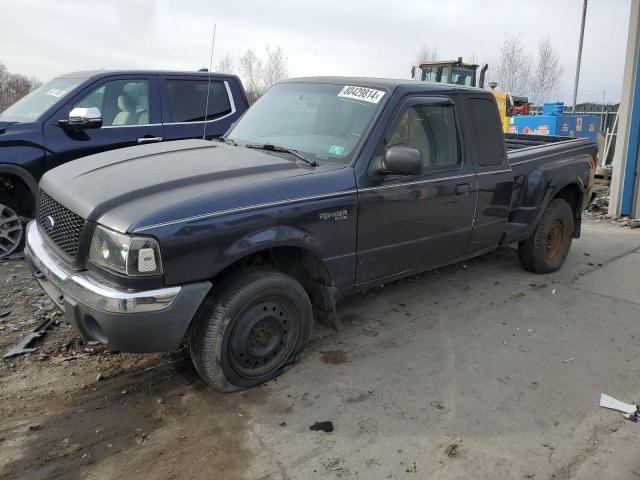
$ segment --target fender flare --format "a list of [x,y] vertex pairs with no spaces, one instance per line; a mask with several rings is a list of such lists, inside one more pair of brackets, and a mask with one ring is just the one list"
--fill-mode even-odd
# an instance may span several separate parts
[[0,164],[0,175],[4,174],[4,173],[16,176],[22,180],[27,186],[32,195],[35,197],[37,193],[38,189],[38,184],[34,177],[25,169],[16,165],[8,164]]
[[332,274],[328,266],[325,262],[318,246],[318,240],[310,233],[288,225],[278,225],[256,230],[248,233],[225,247],[214,261],[216,265],[214,276],[235,263],[245,258],[257,253],[280,247],[294,247],[311,255],[321,265],[328,280],[332,280]]

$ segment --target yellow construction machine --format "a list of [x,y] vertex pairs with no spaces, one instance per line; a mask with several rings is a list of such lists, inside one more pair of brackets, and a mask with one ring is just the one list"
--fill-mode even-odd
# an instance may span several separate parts
[[[488,64],[484,65],[480,70],[479,79],[477,75],[478,64],[465,63],[461,56],[456,60],[434,61],[425,62],[411,69],[412,78],[431,83],[442,83],[473,87],[484,88],[484,82]],[[507,92],[499,91],[495,82],[491,82],[489,86],[497,101],[504,132],[509,132],[512,115],[529,114],[529,103],[527,98],[514,96]]]

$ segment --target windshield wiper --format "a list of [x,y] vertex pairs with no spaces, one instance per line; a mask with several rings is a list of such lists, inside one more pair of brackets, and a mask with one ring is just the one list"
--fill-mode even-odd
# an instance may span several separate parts
[[227,138],[223,136],[221,136],[217,138],[219,139],[218,140],[230,145],[237,146],[237,143],[233,140]]
[[290,154],[303,161],[312,167],[316,167],[319,165],[316,161],[307,158],[301,154],[296,150],[282,147],[271,144],[247,144],[246,147],[251,148],[264,150],[276,152],[286,153]]

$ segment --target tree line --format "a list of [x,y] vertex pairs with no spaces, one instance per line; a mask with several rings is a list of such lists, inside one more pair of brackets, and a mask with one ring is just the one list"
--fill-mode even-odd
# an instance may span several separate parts
[[274,48],[276,49],[267,48],[263,58],[253,50],[249,49],[239,57],[236,71],[236,65],[233,59],[229,54],[225,54],[220,60],[216,66],[215,71],[223,73],[227,73],[238,74],[242,79],[249,102],[253,103],[272,85],[288,77],[289,73],[286,57],[281,47]]
[[[488,82],[497,82],[497,89],[521,96],[527,96],[533,105],[540,105],[545,102],[557,100],[558,91],[561,83],[564,70],[556,50],[548,36],[541,39],[537,42],[535,52],[532,56],[521,34],[514,35],[506,33],[501,43],[496,57],[485,61],[479,61],[475,54],[464,60],[470,63],[489,64],[487,75]],[[423,45],[419,51],[416,60],[418,64],[439,59],[437,47]]]
[[11,73],[4,64],[0,63],[0,112],[4,110],[9,106],[42,84],[40,80],[35,77],[28,77],[24,75],[16,73]]
[[[487,78],[489,82],[494,81],[498,84],[498,90],[506,91],[515,95],[527,96],[533,105],[541,105],[544,101],[556,100],[564,69],[560,62],[558,54],[549,37],[542,38],[537,43],[535,53],[531,55],[521,35],[513,35],[506,33],[502,41],[496,57],[486,62],[479,61],[474,53],[465,61],[480,64],[489,63]],[[236,60],[227,53],[220,58],[214,69],[216,72],[237,74],[241,77],[250,103],[254,102],[272,85],[289,76],[288,61],[281,47],[266,49],[263,55],[258,54],[254,49],[248,49]],[[11,72],[0,62],[0,111],[1,111],[42,84],[37,78]],[[416,64],[437,60],[439,56],[437,47],[423,45],[416,56]]]

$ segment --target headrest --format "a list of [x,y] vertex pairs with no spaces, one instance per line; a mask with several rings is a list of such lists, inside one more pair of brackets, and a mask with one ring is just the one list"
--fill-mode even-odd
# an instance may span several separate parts
[[128,95],[127,94],[123,94],[118,97],[118,107],[121,111],[126,112],[130,112],[134,111],[136,107],[135,103],[132,98]]

